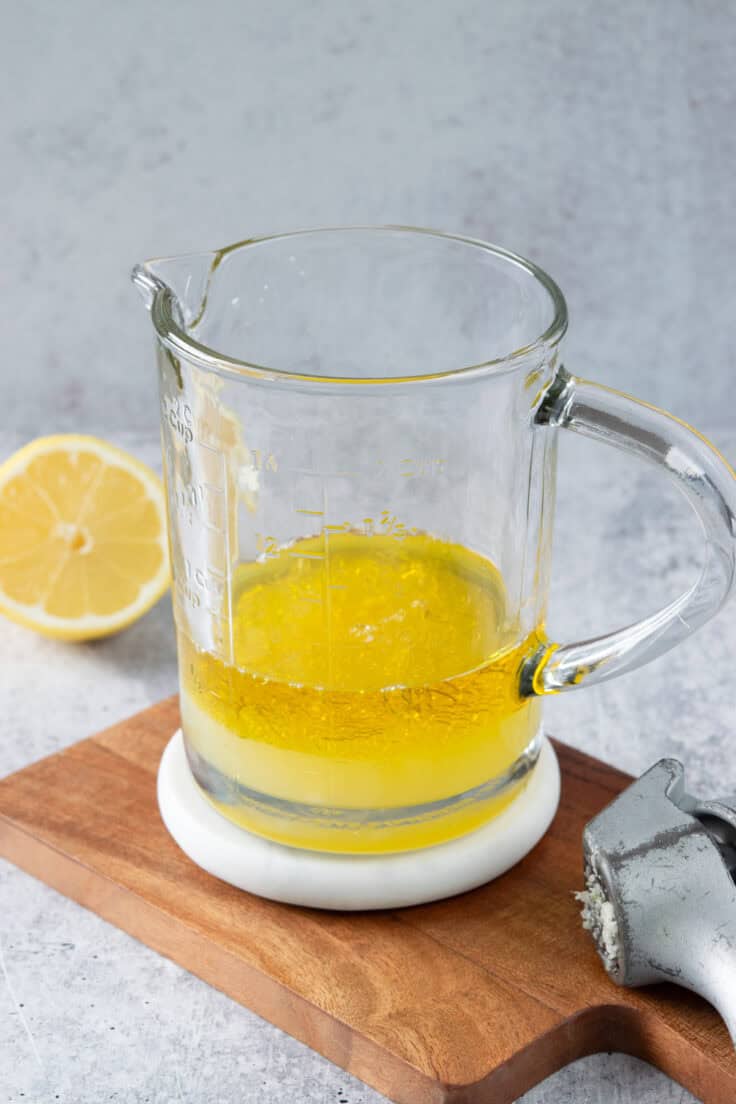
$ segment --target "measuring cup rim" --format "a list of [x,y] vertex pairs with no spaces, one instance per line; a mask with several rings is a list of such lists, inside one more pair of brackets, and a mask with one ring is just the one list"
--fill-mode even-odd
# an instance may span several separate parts
[[173,291],[148,266],[156,262],[147,262],[133,269],[134,282],[147,285],[151,298],[151,317],[158,336],[171,352],[207,370],[219,374],[275,384],[299,384],[313,387],[354,389],[428,384],[510,372],[535,359],[537,354],[543,357],[559,344],[567,329],[568,321],[567,303],[559,286],[542,268],[521,255],[483,240],[426,228],[397,224],[371,225],[356,224],[310,228],[242,240],[213,252],[200,317],[204,310],[211,280],[218,266],[226,256],[238,250],[307,235],[358,232],[398,232],[423,235],[478,248],[516,266],[532,277],[549,295],[553,309],[552,321],[538,338],[504,355],[469,365],[419,375],[351,377],[330,376],[284,370],[222,354],[198,341],[177,320],[177,299]]

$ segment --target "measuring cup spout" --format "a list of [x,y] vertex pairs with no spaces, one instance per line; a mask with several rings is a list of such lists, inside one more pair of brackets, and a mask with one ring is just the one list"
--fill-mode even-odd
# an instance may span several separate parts
[[201,314],[207,287],[218,258],[217,252],[202,252],[149,260],[135,266],[131,274],[132,280],[142,296],[146,308],[150,311],[157,294],[168,291],[175,300],[182,318],[187,322]]

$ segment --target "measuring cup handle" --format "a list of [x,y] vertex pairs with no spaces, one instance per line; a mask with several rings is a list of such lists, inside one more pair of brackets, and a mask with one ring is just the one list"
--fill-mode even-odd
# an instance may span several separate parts
[[733,586],[736,561],[736,473],[714,447],[690,426],[657,408],[611,389],[573,376],[561,370],[537,411],[536,424],[565,428],[632,453],[663,469],[677,483],[702,523],[706,544],[706,557],[702,573],[692,587],[658,612],[618,631],[581,642],[566,644],[548,644],[527,662],[522,673],[522,690],[528,694],[547,694],[605,681],[654,659],[691,634],[721,608]]

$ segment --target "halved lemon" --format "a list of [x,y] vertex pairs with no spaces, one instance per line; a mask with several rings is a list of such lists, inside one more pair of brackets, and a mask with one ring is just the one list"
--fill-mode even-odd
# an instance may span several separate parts
[[129,625],[150,608],[164,593],[169,583],[164,494],[161,481],[146,465],[101,439],[77,435],[58,435],[35,439],[0,465],[0,613],[45,635],[75,641],[104,637]]

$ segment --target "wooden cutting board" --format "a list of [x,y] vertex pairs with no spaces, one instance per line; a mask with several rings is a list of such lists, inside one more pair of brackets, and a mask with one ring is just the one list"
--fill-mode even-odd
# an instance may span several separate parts
[[507,1104],[564,1064],[594,1051],[625,1051],[650,1061],[709,1104],[732,1104],[736,1097],[736,1058],[723,1023],[704,1001],[671,986],[633,992],[617,988],[606,977],[580,922],[572,891],[581,886],[581,835],[583,824],[628,784],[627,775],[558,743],[563,782],[560,810],[547,836],[520,865],[493,883],[451,900],[399,911],[361,914],[328,913],[273,903],[230,888],[193,865],[170,839],[158,816],[155,785],[159,755],[179,722],[176,700],[172,699],[0,781],[0,853],[36,877],[95,912],[226,993],[401,1104]]

